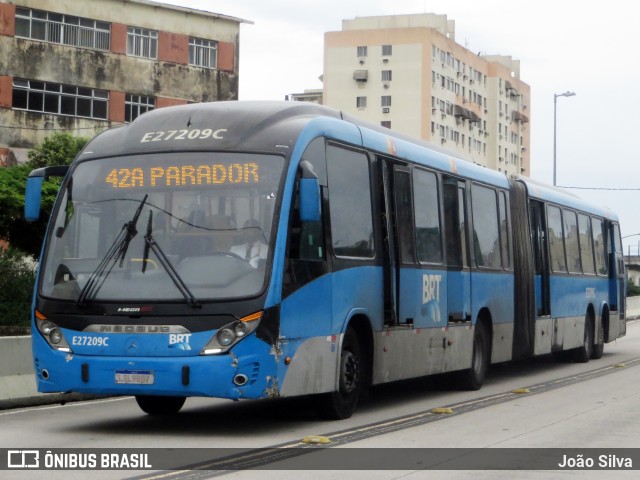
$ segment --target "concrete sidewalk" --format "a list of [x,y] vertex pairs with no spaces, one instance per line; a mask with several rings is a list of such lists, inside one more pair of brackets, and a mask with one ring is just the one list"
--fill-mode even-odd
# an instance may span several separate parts
[[[100,397],[77,394],[49,393],[44,394],[37,392],[33,363],[30,336],[14,336],[10,337],[0,337],[0,410],[8,408],[21,407],[45,404],[62,403],[70,401],[90,399]],[[640,318],[640,296],[627,297],[626,320],[634,320]]]

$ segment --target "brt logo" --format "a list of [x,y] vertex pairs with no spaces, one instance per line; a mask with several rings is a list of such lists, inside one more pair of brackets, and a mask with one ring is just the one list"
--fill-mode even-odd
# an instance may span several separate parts
[[435,275],[423,274],[422,283],[423,289],[423,294],[422,303],[425,304],[432,300],[439,302],[440,289],[440,285],[442,277],[441,275]]
[[190,340],[191,334],[170,334],[169,337],[169,344],[171,345],[183,343],[189,344]]

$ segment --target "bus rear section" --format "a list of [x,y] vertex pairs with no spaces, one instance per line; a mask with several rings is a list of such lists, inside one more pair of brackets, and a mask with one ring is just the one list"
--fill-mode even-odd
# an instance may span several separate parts
[[616,217],[605,209],[593,206],[569,194],[528,182],[527,188],[530,192],[529,211],[534,269],[535,315],[534,354],[554,353],[557,357],[585,362],[592,358],[600,358],[603,353],[604,345],[625,334],[624,295],[624,265],[621,260],[622,256],[619,225]]

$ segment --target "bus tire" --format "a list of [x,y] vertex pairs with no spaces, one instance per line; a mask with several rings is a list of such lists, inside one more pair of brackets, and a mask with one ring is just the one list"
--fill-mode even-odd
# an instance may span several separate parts
[[356,408],[362,392],[365,378],[365,364],[362,352],[363,352],[358,336],[353,328],[348,328],[343,340],[340,358],[338,390],[330,393],[319,395],[317,399],[317,411],[322,418],[332,420],[339,420],[351,417]]
[[460,389],[471,391],[479,390],[483,384],[488,370],[489,362],[489,344],[487,330],[483,323],[479,322],[475,325],[473,343],[472,364],[470,368],[460,372],[458,377]]
[[591,359],[599,359],[603,356],[604,346],[604,323],[601,319],[598,330],[599,330],[598,335],[598,340],[594,343],[593,348],[591,354]]
[[173,415],[178,413],[184,404],[186,399],[185,397],[169,396],[157,396],[137,395],[135,398],[138,405],[144,412],[150,415]]
[[574,360],[579,363],[587,363],[591,357],[593,349],[594,333],[594,327],[593,318],[588,313],[585,318],[585,327],[584,332],[583,345],[574,351]]

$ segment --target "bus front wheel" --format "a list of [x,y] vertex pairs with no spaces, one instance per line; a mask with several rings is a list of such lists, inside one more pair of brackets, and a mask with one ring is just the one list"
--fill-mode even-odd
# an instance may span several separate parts
[[349,418],[355,410],[362,391],[364,376],[364,364],[361,345],[354,328],[349,328],[345,334],[340,357],[339,380],[338,390],[330,393],[319,395],[317,399],[317,410],[322,418],[336,420]]
[[135,398],[138,405],[145,413],[152,415],[173,415],[179,412],[184,404],[186,399],[185,397],[165,396],[157,396],[137,395]]

